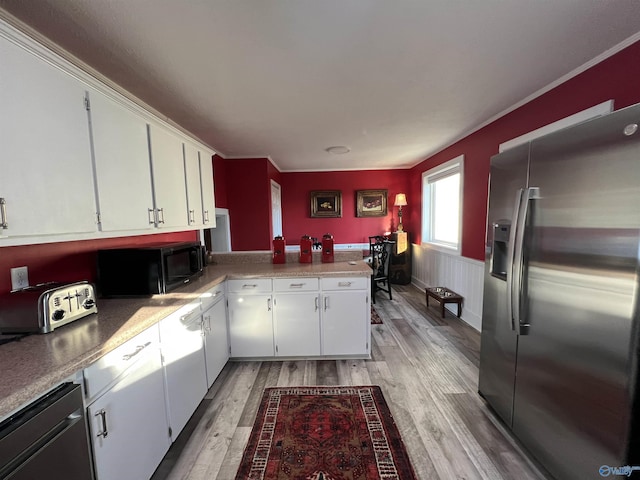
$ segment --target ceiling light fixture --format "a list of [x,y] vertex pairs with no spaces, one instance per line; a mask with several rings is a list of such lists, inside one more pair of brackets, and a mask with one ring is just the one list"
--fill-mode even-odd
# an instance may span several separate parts
[[327,148],[324,150],[331,154],[338,155],[345,154],[350,152],[350,148],[349,148],[345,146],[332,146]]

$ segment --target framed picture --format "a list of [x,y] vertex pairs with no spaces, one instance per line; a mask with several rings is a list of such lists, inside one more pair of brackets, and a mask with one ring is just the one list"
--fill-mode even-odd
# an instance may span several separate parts
[[387,216],[387,190],[360,190],[356,192],[356,217],[370,217]]
[[342,212],[341,191],[312,191],[310,195],[311,201],[311,218],[330,218],[334,217],[337,218],[342,216]]

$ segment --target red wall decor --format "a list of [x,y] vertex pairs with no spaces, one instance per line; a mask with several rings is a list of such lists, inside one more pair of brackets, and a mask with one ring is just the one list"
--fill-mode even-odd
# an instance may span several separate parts
[[0,247],[0,294],[11,290],[10,268],[27,266],[30,285],[51,281],[62,282],[69,282],[83,280],[96,281],[96,253],[98,249],[132,245],[143,245],[161,242],[196,241],[198,234],[194,231],[92,240],[75,241],[7,247]]
[[410,230],[415,231],[413,242],[419,244],[421,240],[421,231],[416,226],[421,225],[421,185],[423,172],[463,154],[465,158],[464,171],[462,246],[462,256],[484,261],[484,245],[486,225],[487,192],[490,157],[498,153],[499,144],[602,102],[613,99],[615,110],[640,102],[640,90],[637,80],[640,76],[640,42],[637,42],[565,82],[425,160],[411,169],[409,176],[409,201],[414,207],[406,215]]

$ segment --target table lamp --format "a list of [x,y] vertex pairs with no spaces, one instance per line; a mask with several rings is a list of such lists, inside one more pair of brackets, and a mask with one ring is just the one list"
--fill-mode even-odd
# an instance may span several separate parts
[[399,208],[399,223],[397,231],[401,232],[403,231],[402,218],[402,207],[407,205],[407,201],[406,196],[404,193],[398,193],[395,197],[394,206],[398,206]]

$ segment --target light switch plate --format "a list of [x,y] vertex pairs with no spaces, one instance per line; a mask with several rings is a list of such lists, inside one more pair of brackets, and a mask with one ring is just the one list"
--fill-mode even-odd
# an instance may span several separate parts
[[12,290],[19,290],[25,288],[29,286],[28,273],[28,269],[26,265],[22,267],[11,268],[11,274]]

